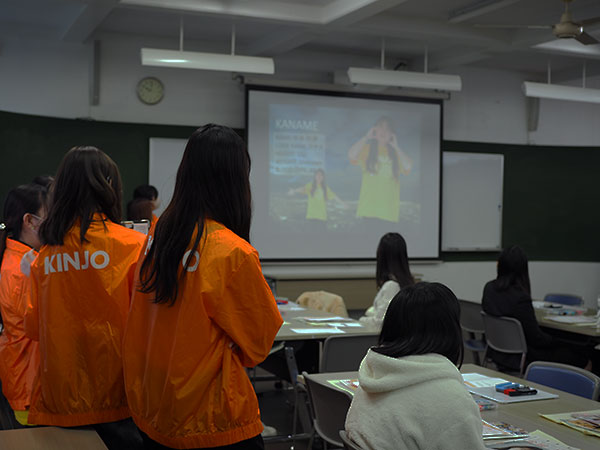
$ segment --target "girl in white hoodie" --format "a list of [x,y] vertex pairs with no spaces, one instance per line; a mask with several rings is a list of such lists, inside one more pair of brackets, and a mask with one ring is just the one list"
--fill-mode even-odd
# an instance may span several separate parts
[[462,334],[459,321],[460,309],[457,298],[450,289],[439,283],[419,283],[402,289],[392,300],[387,310],[378,344],[369,351],[362,362],[359,371],[359,388],[355,394],[346,419],[345,427],[350,439],[366,450],[455,450],[459,449],[480,450],[485,448],[482,438],[482,424],[478,407],[465,387],[460,373],[456,367],[462,365],[463,353]]
[[387,233],[381,238],[377,248],[376,261],[376,282],[378,290],[372,306],[368,308],[364,316],[359,319],[360,322],[375,329],[380,329],[382,325],[386,311],[391,300],[401,289],[414,284],[414,279],[410,271],[409,267],[406,242],[402,236],[398,233]]

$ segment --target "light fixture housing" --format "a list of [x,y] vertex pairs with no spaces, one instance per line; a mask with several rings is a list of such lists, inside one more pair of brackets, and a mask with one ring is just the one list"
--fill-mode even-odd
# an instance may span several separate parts
[[526,82],[523,83],[523,90],[526,96],[531,97],[551,99],[593,103],[600,103],[600,89],[592,89],[580,87],[559,85],[546,83]]
[[359,84],[388,86],[446,91],[460,91],[462,88],[461,76],[455,75],[401,71],[350,67],[347,72],[349,80],[353,84]]
[[274,62],[272,58],[224,54],[195,52],[163,49],[141,48],[141,55],[142,65],[149,66],[169,67],[208,70],[264,74],[274,74]]

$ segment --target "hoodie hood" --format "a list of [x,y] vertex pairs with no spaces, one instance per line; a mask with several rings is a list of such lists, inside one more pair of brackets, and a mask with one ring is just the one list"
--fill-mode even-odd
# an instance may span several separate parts
[[396,390],[419,384],[424,384],[434,380],[451,379],[463,383],[462,376],[459,371],[446,357],[436,354],[415,355],[397,358],[387,357],[370,349],[362,362],[359,371],[359,380],[360,386],[365,392],[374,393],[382,393]]

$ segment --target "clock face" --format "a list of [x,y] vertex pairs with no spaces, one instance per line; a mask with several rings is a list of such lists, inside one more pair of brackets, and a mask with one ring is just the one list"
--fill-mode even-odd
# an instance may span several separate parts
[[136,91],[139,99],[143,102],[147,104],[152,105],[157,103],[161,101],[164,95],[164,87],[161,81],[156,78],[152,77],[147,77],[140,80],[137,86]]

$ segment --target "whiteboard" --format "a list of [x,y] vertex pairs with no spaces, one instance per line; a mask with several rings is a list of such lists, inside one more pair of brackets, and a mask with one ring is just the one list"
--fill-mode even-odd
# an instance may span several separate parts
[[442,251],[493,251],[501,249],[504,156],[497,154],[463,153],[458,152],[443,152],[442,201]]
[[170,203],[174,190],[176,175],[179,166],[184,152],[187,141],[186,139],[154,138],[150,138],[149,147],[149,184],[155,186],[158,190],[161,203],[160,207],[155,210],[155,214],[160,215],[168,205]]

